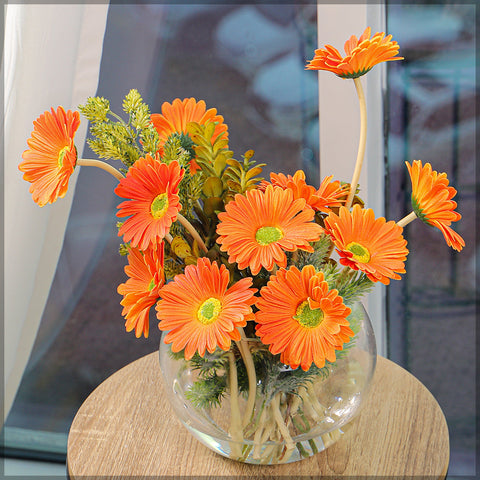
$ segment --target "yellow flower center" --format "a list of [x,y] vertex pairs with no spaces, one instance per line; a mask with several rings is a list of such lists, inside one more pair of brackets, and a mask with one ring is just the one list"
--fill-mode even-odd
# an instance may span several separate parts
[[369,252],[368,249],[356,242],[352,242],[347,245],[346,249],[353,254],[353,258],[359,262],[363,263],[367,263],[369,262],[371,257]]
[[278,227],[267,226],[266,227],[262,227],[257,230],[255,236],[256,241],[259,245],[264,246],[268,245],[279,240],[284,236],[282,231]]
[[155,197],[151,204],[150,211],[153,218],[158,219],[164,216],[167,210],[169,205],[168,198],[168,193],[162,193]]
[[324,314],[322,310],[318,308],[312,310],[307,300],[305,300],[297,307],[296,314],[293,318],[302,326],[308,328],[314,328],[321,324],[324,319]]
[[216,321],[221,311],[221,302],[217,299],[213,297],[210,297],[201,304],[197,311],[197,319],[204,325],[208,325]]
[[65,156],[69,150],[69,148],[70,147],[66,146],[60,150],[58,156],[58,165],[61,169],[63,166],[63,160]]

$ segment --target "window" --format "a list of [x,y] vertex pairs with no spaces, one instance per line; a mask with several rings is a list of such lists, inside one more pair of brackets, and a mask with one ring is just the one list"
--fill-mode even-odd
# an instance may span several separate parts
[[[304,168],[311,183],[318,185],[318,112],[317,79],[315,73],[303,71],[305,59],[316,47],[316,5],[169,5],[137,4],[133,5],[113,5],[109,7],[97,95],[110,98],[113,111],[121,113],[122,100],[131,88],[137,88],[154,112],[159,112],[163,102],[192,96],[206,101],[208,107],[216,107],[230,127],[230,148],[239,156],[252,147],[258,161],[267,163],[272,170],[293,173],[299,168]],[[60,258],[32,352],[13,406],[4,429],[6,447],[11,454],[65,460],[67,431],[77,410],[89,393],[109,375],[131,361],[157,349],[161,337],[153,318],[150,339],[138,339],[125,332],[116,286],[127,279],[122,271],[127,259],[118,255],[119,239],[117,235],[115,213],[118,200],[112,192],[116,181],[102,170],[82,168],[79,174]],[[86,149],[83,157],[94,158]]]
[[474,5],[435,1],[435,4],[387,5],[388,30],[401,45],[401,54],[407,60],[393,63],[389,69],[388,90],[388,155],[387,214],[389,218],[399,219],[411,211],[409,195],[405,195],[405,188],[410,192],[410,181],[403,162],[418,159],[431,163],[434,170],[445,172],[458,193],[455,199],[462,217],[456,228],[465,240],[467,247],[459,254],[447,247],[440,232],[417,221],[406,227],[405,234],[409,244],[410,253],[403,281],[389,287],[389,352],[392,359],[409,370],[429,389],[443,409],[450,431],[451,461],[449,471],[451,475],[474,474],[475,436],[475,380],[476,376],[475,339],[475,252],[477,248],[475,233],[475,192],[477,187],[475,172],[475,126],[476,122],[475,43],[477,11]]

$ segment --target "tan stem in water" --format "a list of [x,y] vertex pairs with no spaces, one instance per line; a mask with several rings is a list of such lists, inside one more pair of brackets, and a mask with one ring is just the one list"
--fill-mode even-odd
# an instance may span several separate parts
[[345,206],[349,209],[351,207],[358,183],[363,163],[366,145],[367,131],[367,113],[365,97],[360,79],[355,77],[354,81],[359,101],[360,111],[360,136],[356,162],[354,171],[351,182],[350,189]]
[[105,162],[97,160],[87,159],[77,159],[76,165],[81,166],[92,166],[100,168],[106,171],[112,175],[120,181],[121,179],[125,178],[123,174],[112,166]]
[[242,431],[242,424],[238,400],[238,384],[237,371],[233,352],[229,351],[228,354],[229,359],[230,389],[231,406],[230,433],[233,441],[231,444],[231,456],[234,458],[240,458],[242,451],[243,434]]
[[401,227],[403,227],[415,220],[417,217],[417,216],[413,210],[412,212],[397,222],[397,225]]
[[178,222],[179,221],[192,236],[205,253],[208,253],[208,250],[205,244],[196,230],[193,226],[184,216],[179,213],[177,215]]
[[256,397],[256,390],[257,382],[254,361],[248,344],[248,340],[242,327],[239,328],[241,336],[241,340],[237,343],[246,368],[249,384],[249,390],[247,404],[243,420],[243,428],[250,422],[254,409]]
[[286,443],[286,451],[284,456],[282,460],[283,462],[287,461],[290,456],[292,451],[295,449],[295,444],[292,439],[286,425],[283,417],[280,411],[280,394],[276,394],[272,399],[271,404],[272,412],[276,422],[279,431]]

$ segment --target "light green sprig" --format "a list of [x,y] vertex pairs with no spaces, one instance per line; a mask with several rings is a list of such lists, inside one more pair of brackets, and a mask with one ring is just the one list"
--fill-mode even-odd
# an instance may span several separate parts
[[128,116],[127,122],[111,110],[109,102],[102,97],[90,97],[85,104],[78,107],[81,112],[91,123],[90,130],[93,139],[88,139],[87,142],[91,148],[100,158],[120,160],[129,168],[141,156],[148,154],[154,155],[158,149],[159,138],[150,118],[150,111],[148,105],[143,102],[142,98],[137,90],[130,90],[123,102],[123,110]]

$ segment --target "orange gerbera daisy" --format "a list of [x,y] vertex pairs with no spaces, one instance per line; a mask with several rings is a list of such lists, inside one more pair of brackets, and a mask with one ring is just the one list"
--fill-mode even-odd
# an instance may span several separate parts
[[412,184],[412,194],[411,198],[413,208],[417,217],[429,225],[434,226],[441,230],[448,245],[460,252],[465,245],[463,238],[450,227],[451,223],[459,220],[461,216],[458,212],[454,211],[458,204],[451,199],[457,194],[457,190],[449,185],[446,173],[438,173],[432,169],[431,165],[427,162],[422,168],[422,162],[416,159],[411,166],[407,161],[406,163]]
[[160,330],[169,331],[164,339],[165,343],[172,344],[172,352],[178,352],[185,348],[185,359],[189,360],[197,351],[203,357],[206,349],[212,354],[217,346],[221,349],[226,351],[230,348],[231,340],[240,341],[240,333],[237,328],[245,326],[248,319],[253,316],[251,306],[254,302],[254,294],[257,289],[251,289],[252,278],[245,278],[238,281],[229,288],[230,275],[226,267],[203,257],[198,259],[197,265],[188,265],[185,269],[185,273],[177,275],[174,280],[163,287],[160,292],[161,298],[156,307]]
[[59,198],[64,197],[68,189],[68,183],[76,165],[77,153],[73,140],[80,123],[79,112],[65,111],[63,107],[59,106],[56,111],[51,107],[51,112],[46,111],[34,121],[34,129],[27,143],[30,149],[23,152],[22,157],[24,161],[19,164],[19,170],[24,172],[23,179],[31,183],[30,192],[34,201],[40,206],[54,202]]
[[301,198],[305,199],[307,205],[317,211],[321,211],[326,213],[330,212],[330,207],[340,207],[344,201],[338,199],[348,194],[348,186],[341,186],[339,181],[332,182],[333,175],[325,177],[318,189],[306,183],[305,178],[305,173],[301,170],[297,170],[293,176],[280,173],[270,173],[270,182],[262,181],[259,187],[262,191],[270,184],[281,187],[285,189],[289,188],[294,193],[294,199]]
[[197,101],[193,98],[187,98],[183,100],[176,98],[172,103],[164,102],[161,108],[162,114],[152,114],[151,119],[160,137],[160,153],[162,153],[162,148],[169,136],[173,133],[187,133],[187,126],[189,122],[196,122],[203,125],[209,120],[217,123],[212,138],[212,142],[223,133],[223,138],[228,139],[228,127],[224,122],[223,116],[217,114],[217,110],[214,108],[206,109],[206,105],[203,100]]
[[330,45],[325,45],[325,49],[319,49],[315,50],[314,58],[306,65],[306,69],[313,70],[323,70],[330,71],[342,78],[357,78],[365,74],[376,65],[382,62],[400,60],[404,57],[396,57],[399,50],[399,46],[397,42],[391,40],[391,34],[385,37],[385,33],[377,33],[371,38],[371,28],[367,27],[359,39],[353,34],[344,46],[346,56],[342,57],[338,50]]
[[156,243],[162,240],[168,232],[171,225],[176,219],[181,207],[178,194],[178,186],[185,172],[179,166],[178,162],[174,161],[167,165],[148,155],[144,158],[139,158],[129,170],[125,178],[121,180],[115,190],[116,195],[129,199],[118,206],[117,217],[129,217],[123,224],[119,231],[119,236],[123,236],[125,242],[130,242],[133,247],[137,247],[143,250],[147,249],[151,243]]
[[269,350],[274,354],[281,353],[281,361],[296,369],[300,365],[303,370],[308,370],[313,363],[320,368],[324,367],[326,360],[333,363],[336,359],[335,350],[341,350],[344,343],[349,341],[354,335],[347,319],[352,310],[346,306],[336,290],[330,290],[322,272],[317,272],[311,264],[300,270],[294,265],[287,270],[281,268],[261,290],[261,297],[255,302],[259,310],[256,314],[256,332],[264,344],[270,345]]
[[362,209],[357,203],[351,212],[345,207],[340,207],[339,215],[332,213],[325,219],[326,229],[331,236],[340,256],[340,263],[353,269],[362,271],[374,282],[379,281],[384,284],[389,284],[390,279],[400,279],[399,273],[405,273],[404,263],[408,253],[406,246],[407,242],[402,235],[403,228],[392,221],[388,222],[382,217],[375,219],[373,209]]
[[293,251],[300,249],[313,252],[310,242],[318,240],[323,230],[319,225],[313,222],[314,212],[311,208],[307,207],[304,198],[294,199],[292,190],[268,185],[264,192],[260,190],[247,191],[244,195],[237,194],[234,199],[225,206],[226,211],[218,214],[220,222],[217,227],[218,237],[217,241],[221,246],[221,250],[229,253],[229,262],[236,262],[240,270],[250,267],[252,274],[256,275],[263,267],[269,270],[273,269],[274,264],[285,268],[287,261],[285,251]]
[[149,316],[150,308],[155,304],[159,297],[159,290],[163,285],[165,280],[164,273],[164,254],[163,241],[158,245],[153,245],[143,252],[136,248],[131,248],[128,257],[128,265],[124,269],[129,278],[126,282],[118,286],[117,292],[124,297],[120,303],[123,307],[122,315],[126,318],[126,331],[129,332],[135,329],[135,334],[137,338],[143,334],[147,338],[149,334]]

